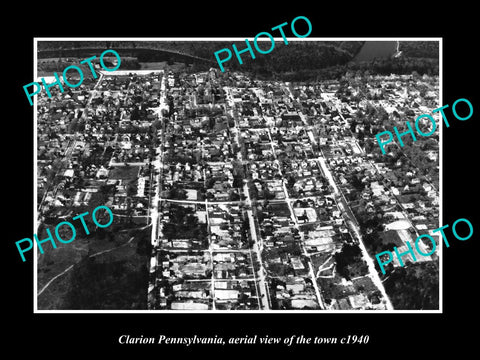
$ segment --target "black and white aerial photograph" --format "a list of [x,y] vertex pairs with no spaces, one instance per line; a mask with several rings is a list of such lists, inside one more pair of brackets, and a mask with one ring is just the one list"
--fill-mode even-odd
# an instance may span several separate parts
[[37,357],[115,357],[119,359],[224,359],[228,357],[308,360],[387,358],[401,352],[416,359],[438,356],[453,348],[468,352],[478,343],[477,334],[465,325],[476,320],[475,295],[480,233],[476,168],[479,106],[476,13],[471,4],[453,3],[447,8],[419,2],[376,5],[370,2],[264,3],[157,2],[73,4],[70,9],[53,1],[19,6],[7,15],[16,21],[3,23],[3,150],[3,259],[6,266],[2,283],[6,351],[33,348]]
[[[440,184],[439,141],[440,127],[423,118],[418,125],[427,136],[407,132],[406,123],[439,107],[441,39],[294,39],[285,44],[281,38],[257,43],[260,50],[274,49],[267,54],[236,51],[248,47],[244,40],[144,39],[36,39],[37,83],[54,84],[58,75],[62,85],[44,86],[36,97],[36,202],[38,239],[46,239],[62,219],[75,226],[60,226],[54,243],[43,244],[43,254],[36,250],[36,310],[176,311],[189,312],[232,311],[309,311],[346,312],[412,310],[440,310],[440,260],[435,247],[441,243],[440,233],[432,234],[439,226]],[[108,206],[114,219],[109,227],[99,227],[91,215],[97,206]],[[220,50],[218,59],[232,58],[220,64],[212,54]],[[70,220],[88,211],[82,219]],[[427,233],[431,238],[415,239]],[[402,136],[395,137],[394,126]],[[66,244],[56,238],[70,239]]]

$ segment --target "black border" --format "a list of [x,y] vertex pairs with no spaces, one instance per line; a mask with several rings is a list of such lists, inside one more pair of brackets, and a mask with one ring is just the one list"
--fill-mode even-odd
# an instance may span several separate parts
[[118,337],[123,334],[154,336],[162,334],[173,336],[209,335],[234,336],[252,335],[287,336],[294,335],[340,337],[352,334],[371,336],[369,344],[349,346],[271,346],[263,348],[267,354],[310,351],[316,356],[340,352],[355,355],[390,356],[399,350],[406,356],[420,353],[431,354],[455,344],[465,350],[474,344],[474,335],[466,326],[476,311],[476,274],[474,266],[478,248],[478,230],[469,241],[452,240],[450,249],[444,249],[444,314],[167,314],[33,314],[33,273],[31,256],[22,264],[13,242],[33,233],[32,188],[33,167],[33,111],[26,100],[22,86],[33,80],[33,37],[121,37],[125,36],[144,37],[250,37],[300,15],[307,16],[313,25],[312,37],[443,37],[443,104],[452,104],[457,98],[467,98],[473,103],[474,115],[470,120],[463,122],[453,120],[449,129],[444,128],[443,165],[443,224],[450,224],[464,216],[479,230],[478,216],[474,209],[476,189],[476,159],[474,146],[476,142],[478,95],[475,82],[478,78],[474,7],[457,3],[448,9],[423,8],[416,4],[385,3],[380,7],[358,3],[352,6],[343,2],[335,9],[322,3],[295,8],[277,3],[262,11],[243,3],[199,4],[194,8],[187,4],[176,4],[171,8],[162,3],[143,5],[139,4],[111,4],[102,9],[97,5],[82,5],[69,9],[49,3],[46,7],[24,12],[18,25],[2,25],[5,40],[4,67],[7,84],[3,84],[4,107],[8,114],[4,119],[4,160],[6,185],[3,205],[7,212],[3,227],[6,231],[3,248],[8,270],[3,273],[7,283],[2,296],[8,301],[4,308],[8,318],[6,344],[20,352],[28,343],[35,352],[67,356],[71,353],[90,355],[118,350],[124,355],[140,355],[146,352],[161,356],[168,352],[179,354],[184,350],[196,355],[200,352],[211,355],[218,350],[228,356],[232,350],[237,354],[254,355],[260,346],[198,346],[194,347],[145,345],[118,346]]

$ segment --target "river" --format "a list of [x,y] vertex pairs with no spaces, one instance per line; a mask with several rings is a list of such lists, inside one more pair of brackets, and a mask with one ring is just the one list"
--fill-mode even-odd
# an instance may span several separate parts
[[390,57],[394,55],[398,50],[398,41],[366,41],[360,51],[355,57],[352,61],[356,62],[365,61],[370,61],[376,58],[381,58]]

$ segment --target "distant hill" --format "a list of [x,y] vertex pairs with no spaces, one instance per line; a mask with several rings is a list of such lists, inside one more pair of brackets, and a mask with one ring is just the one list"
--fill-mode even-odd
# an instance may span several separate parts
[[[39,41],[37,46],[39,59],[45,58],[72,57],[88,57],[96,53],[98,57],[105,49],[115,49],[121,56],[136,57],[139,62],[174,61],[182,61],[206,67],[219,67],[213,53],[223,48],[231,49],[234,42],[239,50],[244,49],[246,45],[243,41],[107,41]],[[355,56],[363,45],[363,41],[296,41],[292,39],[287,46],[281,41],[275,42],[275,48],[268,54],[260,54],[256,52],[256,59],[251,59],[249,52],[242,54],[243,65],[239,64],[234,54],[229,62],[224,63],[225,69],[252,72],[259,75],[268,76],[289,72],[323,69],[332,66],[345,64]]]
[[400,41],[399,51],[402,51],[402,56],[414,58],[426,58],[439,59],[439,41]]
[[[415,71],[420,74],[438,75],[439,57],[438,41],[400,41],[401,56],[376,58],[369,61],[355,62],[351,61],[361,50],[366,41],[294,41],[290,38],[287,46],[282,40],[275,42],[275,48],[268,54],[255,53],[256,58],[252,59],[249,53],[242,53],[243,65],[239,64],[234,53],[231,60],[222,64],[227,71],[243,71],[253,78],[268,80],[275,79],[286,81],[299,81],[329,79],[338,79],[347,71],[367,70],[373,74],[409,74]],[[172,66],[175,62],[192,65],[191,71],[203,71],[213,67],[219,69],[214,53],[223,48],[232,49],[232,41],[38,41],[37,46],[39,59],[62,58],[63,62],[65,57],[86,58],[95,55],[99,56],[105,49],[115,49],[122,58],[122,70],[140,69],[140,63],[166,62]],[[63,68],[63,64],[52,64],[47,69],[47,64],[43,64],[44,70]],[[233,41],[239,50],[245,49],[246,45],[244,41]]]

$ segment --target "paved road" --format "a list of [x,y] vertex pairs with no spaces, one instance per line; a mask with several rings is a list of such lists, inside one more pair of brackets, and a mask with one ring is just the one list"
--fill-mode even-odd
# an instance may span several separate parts
[[[63,155],[59,158],[67,164],[75,148],[76,144],[77,137],[80,133],[76,131],[72,140],[71,138],[68,144]],[[95,90],[101,82],[103,78],[103,74],[101,74],[98,80],[95,84],[92,90],[89,95],[87,102],[80,118],[80,121],[85,120],[88,109],[95,94]],[[40,225],[41,221],[40,216],[42,212],[43,204],[47,194],[51,186],[50,184],[45,190],[43,198],[38,206],[37,219],[36,230]],[[60,173],[66,169],[63,166],[57,170],[53,179]],[[58,183],[54,188],[53,193],[54,198],[58,190]],[[35,101],[35,111],[37,111],[37,104]],[[38,178],[37,172],[35,177]]]
[[[259,265],[259,268],[256,276],[256,279],[258,274],[258,281],[255,281],[258,295],[259,295],[259,302],[263,310],[268,310],[271,308],[270,301],[270,295],[268,285],[265,279],[266,272],[263,266],[263,263],[261,255],[261,251],[263,248],[261,241],[257,236],[256,229],[252,208],[252,203],[248,186],[248,182],[244,181],[243,191],[246,199],[245,203],[247,206],[247,215],[249,220],[250,236],[254,243],[253,248],[256,254]],[[234,106],[230,88],[227,88],[228,97],[227,98],[231,113],[234,119],[236,134],[235,140],[238,146],[241,147],[240,138],[240,133],[238,125],[238,119],[233,110]],[[255,268],[253,262],[253,258],[251,257],[253,271],[255,272]],[[243,154],[241,160],[243,165]],[[242,154],[243,150],[239,152]],[[227,110],[226,104],[225,109]]]
[[[322,309],[326,309],[316,278],[312,263],[310,254],[306,250],[303,241],[300,244],[303,254],[308,260],[308,264],[310,276],[320,308]],[[286,203],[289,209],[291,218],[294,223],[294,227],[299,231],[299,225],[292,206],[292,201],[289,196],[284,179],[282,183]],[[268,134],[273,155],[278,166],[278,170],[282,178],[285,179],[284,175],[276,155],[274,144],[271,136],[270,129],[267,129]],[[303,232],[300,232],[300,233],[303,238]]]
[[326,163],[324,158],[320,158],[319,162],[322,168],[322,172],[326,175],[330,185],[334,188],[335,194],[335,199],[338,206],[347,219],[346,222],[348,226],[354,235],[362,252],[362,258],[366,261],[369,271],[371,279],[382,294],[383,299],[385,299],[387,310],[393,310],[393,307],[378,274],[373,261],[368,252],[363,242],[360,230],[360,227],[341,190],[337,185]]

